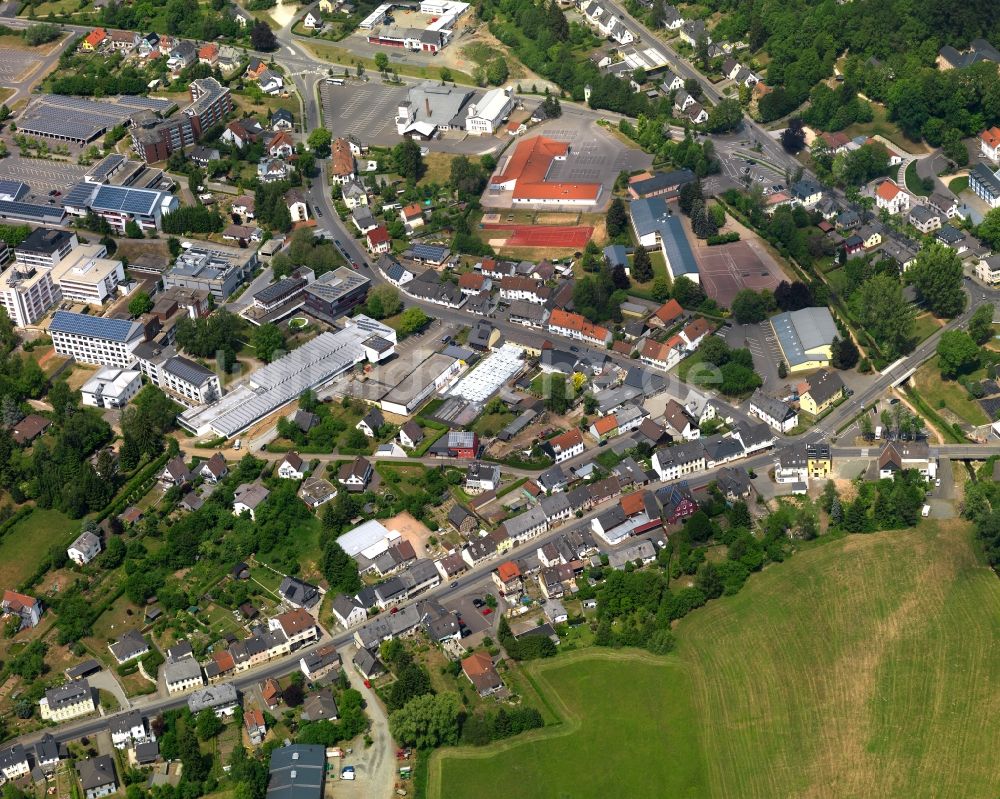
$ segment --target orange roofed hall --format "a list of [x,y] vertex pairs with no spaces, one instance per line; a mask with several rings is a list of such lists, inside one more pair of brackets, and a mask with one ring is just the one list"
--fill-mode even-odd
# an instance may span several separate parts
[[600,183],[555,182],[546,180],[554,161],[565,161],[570,149],[569,144],[541,136],[537,136],[518,143],[502,172],[493,176],[491,183],[494,190],[513,192],[512,202],[565,205],[592,205],[599,201],[603,189]]

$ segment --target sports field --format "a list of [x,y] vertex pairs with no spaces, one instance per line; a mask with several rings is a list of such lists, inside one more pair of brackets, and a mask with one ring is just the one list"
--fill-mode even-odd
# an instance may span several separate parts
[[678,625],[678,651],[663,660],[590,650],[529,667],[537,682],[566,721],[492,750],[447,750],[431,764],[431,798],[467,799],[517,795],[519,799],[687,797],[995,797],[1000,795],[1000,774],[995,767],[995,746],[1000,729],[1000,580],[981,564],[964,523],[925,523],[917,530],[850,537],[816,546],[754,577],[739,595],[712,603]]
[[582,250],[593,235],[594,230],[591,226],[539,225],[501,224],[483,224],[484,229],[489,229],[494,236],[497,231],[511,232],[505,244],[510,247],[536,247],[545,246],[571,248]]

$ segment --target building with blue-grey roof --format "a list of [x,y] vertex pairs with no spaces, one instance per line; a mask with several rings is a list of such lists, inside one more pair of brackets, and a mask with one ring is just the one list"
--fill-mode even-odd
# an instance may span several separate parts
[[628,269],[628,259],[627,261],[628,250],[624,245],[616,244],[605,247],[603,253],[605,260],[610,268],[614,269],[615,267],[619,266]]
[[630,214],[632,227],[639,244],[648,250],[659,248],[663,254],[668,271],[673,279],[683,275],[696,283],[700,281],[698,266],[680,218],[672,213],[665,199],[661,197],[654,197],[635,201],[630,204]]
[[837,329],[829,309],[825,307],[811,307],[776,315],[769,320],[789,371],[793,373],[828,366],[832,358],[832,341],[837,335]]
[[179,200],[169,193],[152,189],[128,188],[104,184],[99,186],[89,202],[89,209],[104,219],[119,233],[123,233],[128,222],[135,222],[144,231],[161,230],[162,216],[177,210],[179,206]]
[[324,746],[319,745],[294,744],[273,750],[271,754],[268,785],[266,799],[321,799],[325,778],[326,754]]
[[48,328],[56,353],[85,363],[126,368],[135,362],[134,349],[145,339],[142,324],[125,319],[112,319],[65,311],[56,311]]

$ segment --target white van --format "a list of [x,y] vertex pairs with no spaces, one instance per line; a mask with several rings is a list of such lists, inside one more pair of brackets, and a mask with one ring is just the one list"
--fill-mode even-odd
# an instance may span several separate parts
[[233,449],[236,450],[240,450],[242,445],[242,440],[238,438],[239,439],[236,439],[233,445]]
[[922,517],[927,517],[930,515],[931,507],[927,504],[923,505],[921,513]]

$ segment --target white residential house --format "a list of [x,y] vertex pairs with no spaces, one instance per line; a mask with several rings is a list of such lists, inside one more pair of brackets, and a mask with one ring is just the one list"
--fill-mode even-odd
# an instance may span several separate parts
[[188,657],[166,663],[163,670],[165,684],[169,693],[173,694],[204,686],[205,682],[201,666],[194,657]]
[[155,740],[155,736],[148,727],[145,719],[139,711],[136,710],[119,715],[112,719],[110,726],[111,736],[114,747],[121,750],[143,743]]
[[760,419],[779,432],[786,433],[798,425],[798,413],[788,403],[765,394],[758,388],[750,398],[748,412]]
[[0,782],[16,780],[30,772],[30,766],[26,752],[22,744],[18,743],[0,752]]
[[249,513],[251,519],[255,519],[255,512],[258,506],[266,500],[269,495],[269,490],[260,483],[241,484],[236,490],[234,497],[233,514],[239,516],[246,512]]
[[309,470],[308,466],[296,452],[289,452],[285,456],[278,468],[278,476],[284,479],[288,479],[301,480]]
[[102,550],[102,544],[100,539],[94,532],[86,531],[79,536],[70,546],[67,550],[68,558],[80,566],[87,564],[95,558]]
[[333,600],[332,613],[339,623],[346,629],[359,625],[367,620],[367,613],[365,608],[356,598],[341,594]]
[[910,204],[910,198],[908,193],[891,180],[886,180],[879,184],[875,191],[876,204],[879,209],[883,208],[893,215],[908,211]]
[[1000,127],[995,126],[985,130],[979,135],[981,153],[986,158],[996,163],[1000,162]]
[[317,30],[323,27],[324,22],[321,15],[317,9],[312,9],[308,11],[303,19],[303,27],[304,27],[310,30]]
[[0,607],[5,617],[20,618],[20,629],[34,628],[39,623],[43,610],[42,604],[37,598],[5,589]]
[[40,716],[43,720],[64,721],[95,711],[94,692],[86,679],[81,679],[53,688],[48,689],[39,701]]
[[292,223],[309,221],[309,213],[308,206],[303,197],[300,193],[291,190],[286,196],[286,202],[291,217]]

